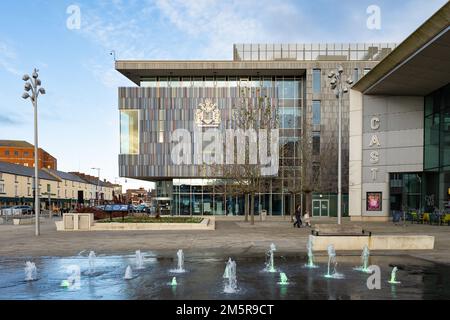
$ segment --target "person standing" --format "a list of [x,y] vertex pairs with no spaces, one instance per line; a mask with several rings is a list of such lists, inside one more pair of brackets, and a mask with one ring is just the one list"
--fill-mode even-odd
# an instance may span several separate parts
[[301,206],[299,205],[296,210],[295,213],[295,218],[296,220],[293,226],[295,227],[293,228],[295,228],[297,224],[298,228],[301,228],[302,224],[301,215]]
[[308,211],[306,211],[304,216],[305,226],[311,227],[311,219]]

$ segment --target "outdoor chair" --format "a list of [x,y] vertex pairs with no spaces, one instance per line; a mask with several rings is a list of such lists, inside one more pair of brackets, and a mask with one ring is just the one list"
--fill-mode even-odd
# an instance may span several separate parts
[[441,218],[440,223],[441,225],[445,224],[450,225],[450,213],[447,213],[440,216],[440,220]]
[[430,213],[423,213],[421,217],[420,216],[420,220],[422,224],[429,223],[430,223]]
[[410,213],[411,219],[411,223],[419,223],[420,221],[420,215],[416,212],[412,212]]
[[434,224],[438,225],[440,224],[441,216],[438,212],[434,212],[429,215],[429,222],[431,225]]
[[393,223],[400,223],[402,215],[402,212],[400,211],[394,210],[392,214],[393,214]]

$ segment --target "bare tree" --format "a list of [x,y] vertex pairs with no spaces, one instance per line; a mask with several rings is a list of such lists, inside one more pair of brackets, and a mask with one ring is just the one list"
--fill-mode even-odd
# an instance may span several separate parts
[[[250,136],[245,140],[243,145],[232,148],[234,153],[232,155],[233,159],[238,159],[238,153],[244,153],[244,163],[226,164],[216,164],[212,165],[212,175],[222,177],[229,182],[227,186],[227,194],[244,195],[245,199],[245,222],[250,217],[251,224],[254,224],[255,195],[266,190],[267,184],[267,180],[271,178],[263,174],[261,169],[264,165],[259,162],[255,163],[250,160],[258,155],[253,154],[256,141]],[[233,107],[233,123],[235,128],[247,133],[251,132],[255,133],[266,129],[269,135],[272,129],[278,129],[278,109],[272,106],[269,98],[261,93],[260,88],[253,88],[244,87],[240,89],[240,96],[239,103]],[[233,137],[233,145],[236,142]]]

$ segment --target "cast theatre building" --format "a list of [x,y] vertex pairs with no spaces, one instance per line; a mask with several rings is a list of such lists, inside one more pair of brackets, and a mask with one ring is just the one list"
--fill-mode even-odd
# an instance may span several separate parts
[[450,210],[450,26],[450,4],[447,3],[403,42],[390,54],[354,85],[350,91],[349,166],[349,212],[352,220],[387,220],[394,210],[422,210],[426,212]]

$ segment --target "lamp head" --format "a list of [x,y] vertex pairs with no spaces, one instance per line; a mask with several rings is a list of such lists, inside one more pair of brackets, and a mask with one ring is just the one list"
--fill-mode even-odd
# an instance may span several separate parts
[[332,71],[328,74],[328,78],[333,78],[331,77],[335,76],[335,73],[336,72]]
[[24,99],[28,99],[30,96],[26,91],[24,94],[23,92],[22,98]]
[[26,92],[27,90],[27,92],[31,90],[31,85],[28,81],[26,84],[25,82],[24,88]]
[[338,69],[338,73],[340,73],[340,74],[344,72],[342,71],[344,71],[342,66],[339,66]]
[[30,77],[28,74],[25,74],[22,79],[24,80],[22,81],[27,81],[31,78]]
[[36,79],[38,78],[38,74],[36,68],[33,72],[32,76],[35,80]]
[[353,81],[350,77],[348,80],[347,78],[347,83],[350,85],[354,84],[353,83]]
[[46,93],[45,89],[41,87],[39,90],[39,93],[43,95],[47,94]]

